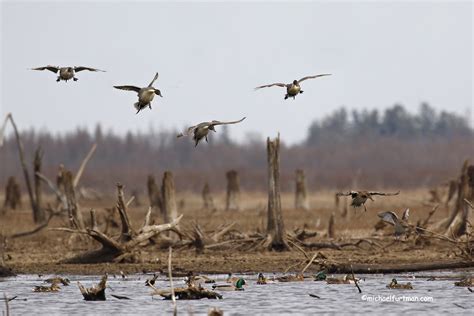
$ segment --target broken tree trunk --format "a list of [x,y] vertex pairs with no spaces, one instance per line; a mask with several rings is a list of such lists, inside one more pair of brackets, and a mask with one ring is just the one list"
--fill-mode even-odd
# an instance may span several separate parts
[[158,187],[156,183],[155,178],[153,175],[148,175],[147,184],[148,193],[150,204],[150,206],[155,210],[159,210],[162,214],[163,212],[163,204],[161,192]]
[[105,293],[107,278],[107,274],[105,274],[97,285],[90,288],[86,288],[79,282],[78,281],[78,286],[80,290],[81,293],[86,301],[105,301],[106,299]]
[[474,193],[474,186],[471,186],[474,184],[474,180],[471,180],[469,174],[470,167],[468,161],[466,160],[463,165],[460,176],[458,182],[457,195],[453,211],[444,226],[446,235],[452,237],[456,238],[463,235],[467,232],[470,210],[464,199],[469,199]]
[[14,210],[18,208],[17,207],[21,206],[21,193],[20,188],[14,176],[10,176],[7,181],[7,184],[5,190],[5,199],[4,204],[3,206],[4,210],[10,209]]
[[131,226],[128,217],[126,207],[124,201],[123,186],[117,183],[118,198],[117,205],[117,209],[120,215],[122,227],[120,236],[114,238],[108,236],[99,230],[96,223],[94,210],[91,210],[91,224],[90,228],[84,229],[54,228],[51,230],[63,231],[71,233],[76,233],[88,235],[103,246],[99,249],[80,254],[72,258],[67,259],[62,262],[67,263],[85,263],[116,262],[121,262],[125,260],[131,261],[135,261],[135,251],[140,247],[148,244],[150,239],[163,232],[174,229],[178,225],[182,215],[168,223],[159,225],[150,225],[151,211],[151,206],[146,215],[144,224],[141,229],[135,232]]
[[177,218],[177,207],[175,195],[175,189],[173,177],[172,173],[170,171],[166,171],[163,176],[161,191],[162,194],[164,222],[170,222]]
[[295,209],[309,210],[309,204],[307,194],[305,176],[304,171],[300,169],[297,169],[295,173],[296,179],[295,203]]
[[282,251],[285,250],[289,250],[289,246],[286,240],[286,234],[283,221],[281,208],[280,187],[279,158],[280,141],[279,136],[273,141],[267,138],[267,151],[268,173],[268,196],[267,233],[269,236],[270,240],[268,248],[274,250]]
[[80,229],[84,229],[84,223],[81,211],[79,210],[77,202],[75,195],[75,191],[73,185],[73,177],[71,172],[67,170],[63,172],[63,180],[64,190],[66,198],[68,215],[70,222],[72,228]]
[[33,164],[34,176],[34,186],[35,200],[36,208],[32,211],[34,211],[33,217],[35,223],[41,223],[46,220],[45,211],[42,207],[42,197],[41,184],[41,180],[37,173],[41,173],[41,169],[43,153],[40,147],[38,147],[35,152],[34,160]]
[[212,211],[216,210],[212,196],[210,190],[209,184],[207,183],[205,183],[205,184],[202,191],[203,207],[203,209]]
[[328,225],[328,238],[334,238],[335,236],[335,216],[334,212],[333,212],[330,217]]
[[226,209],[226,210],[231,211],[237,211],[241,208],[239,207],[240,201],[240,186],[238,174],[236,170],[231,170],[226,173],[227,183]]

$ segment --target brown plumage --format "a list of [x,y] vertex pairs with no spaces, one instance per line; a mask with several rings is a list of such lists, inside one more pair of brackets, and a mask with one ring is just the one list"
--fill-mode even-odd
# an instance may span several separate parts
[[400,193],[399,191],[394,193],[387,193],[371,191],[349,191],[351,192],[344,193],[340,192],[335,194],[338,196],[351,196],[352,200],[351,204],[354,208],[357,207],[363,206],[365,211],[367,211],[365,204],[368,199],[374,201],[372,197],[373,196],[377,195],[384,196],[390,196],[397,195]]
[[216,133],[215,126],[219,125],[223,125],[234,124],[242,122],[246,117],[243,117],[242,119],[235,121],[223,122],[214,120],[210,122],[203,122],[194,126],[189,127],[184,132],[177,135],[178,139],[180,137],[193,135],[193,139],[195,142],[195,148],[203,138],[208,142],[207,137],[210,129]]
[[61,67],[49,65],[42,67],[32,68],[32,70],[40,70],[38,71],[48,70],[54,73],[58,73],[58,76],[56,81],[58,82],[62,80],[66,82],[71,79],[73,79],[73,82],[79,80],[75,77],[75,73],[86,70],[94,72],[104,72],[104,70],[102,70],[94,68],[81,66],[71,67]]
[[287,88],[287,92],[285,96],[285,100],[291,97],[295,100],[296,95],[305,92],[301,90],[301,88],[300,83],[306,80],[330,75],[332,74],[320,74],[316,75],[308,76],[302,78],[298,80],[293,80],[293,82],[288,84],[282,83],[275,83],[256,87],[255,90],[257,90],[263,88],[271,87],[275,86]]

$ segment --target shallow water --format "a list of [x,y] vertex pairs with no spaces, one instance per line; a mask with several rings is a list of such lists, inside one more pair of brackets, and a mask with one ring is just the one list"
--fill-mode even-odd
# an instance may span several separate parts
[[[309,315],[317,313],[406,313],[444,313],[471,314],[474,307],[474,293],[469,292],[466,287],[455,287],[452,280],[428,281],[419,278],[415,279],[412,274],[399,275],[394,276],[401,282],[411,282],[415,290],[393,290],[385,288],[394,275],[357,275],[362,279],[360,285],[363,294],[359,294],[354,284],[346,285],[328,285],[324,282],[315,282],[308,278],[305,282],[277,283],[262,285],[256,285],[256,275],[248,275],[242,276],[248,281],[244,291],[222,292],[223,300],[209,300],[177,301],[179,314],[207,315],[208,308],[217,307],[222,309],[225,315],[281,315],[292,314]],[[36,285],[44,285],[43,280],[52,276],[22,275],[11,278],[0,279],[0,295],[6,292],[8,297],[19,296],[9,303],[11,315],[111,315],[172,315],[172,303],[157,296],[151,297],[151,288],[144,286],[145,280],[151,276],[142,275],[129,275],[126,279],[110,276],[108,282],[109,287],[106,291],[107,301],[97,302],[84,301],[75,281],[79,281],[87,287],[99,282],[100,276],[67,276],[71,281],[71,286],[63,286],[58,293],[34,293],[31,289]],[[167,288],[170,282],[164,277],[157,279],[156,288]],[[426,298],[431,302],[395,301],[404,297],[411,300],[420,300]],[[118,300],[109,294],[128,296],[132,300]],[[450,272],[429,272],[422,275],[450,275]],[[223,283],[226,275],[212,275],[211,277]],[[180,286],[184,284],[183,278],[174,278],[175,286]],[[309,293],[318,295],[321,299],[310,297]],[[0,311],[4,311],[4,304],[0,300]],[[376,301],[367,301],[373,297]],[[212,284],[205,284],[209,289]],[[382,299],[391,301],[380,302]]]

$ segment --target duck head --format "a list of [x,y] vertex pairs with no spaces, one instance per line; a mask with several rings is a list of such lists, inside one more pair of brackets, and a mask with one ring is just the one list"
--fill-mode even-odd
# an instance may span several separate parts
[[215,127],[214,125],[209,125],[208,129],[214,132],[216,132]]
[[298,81],[297,80],[293,80],[293,84],[296,85],[298,84]]
[[158,89],[153,90],[155,91],[155,94],[161,97],[163,97],[160,90]]

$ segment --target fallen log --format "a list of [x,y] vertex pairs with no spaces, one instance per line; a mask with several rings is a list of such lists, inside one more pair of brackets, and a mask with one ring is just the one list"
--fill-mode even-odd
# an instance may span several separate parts
[[[469,261],[450,261],[428,262],[405,264],[362,264],[352,263],[353,273],[364,274],[391,273],[411,272],[435,270],[446,269],[453,269],[474,267],[474,260]],[[351,273],[351,263],[337,263],[319,262],[320,265],[324,266],[328,273]]]

